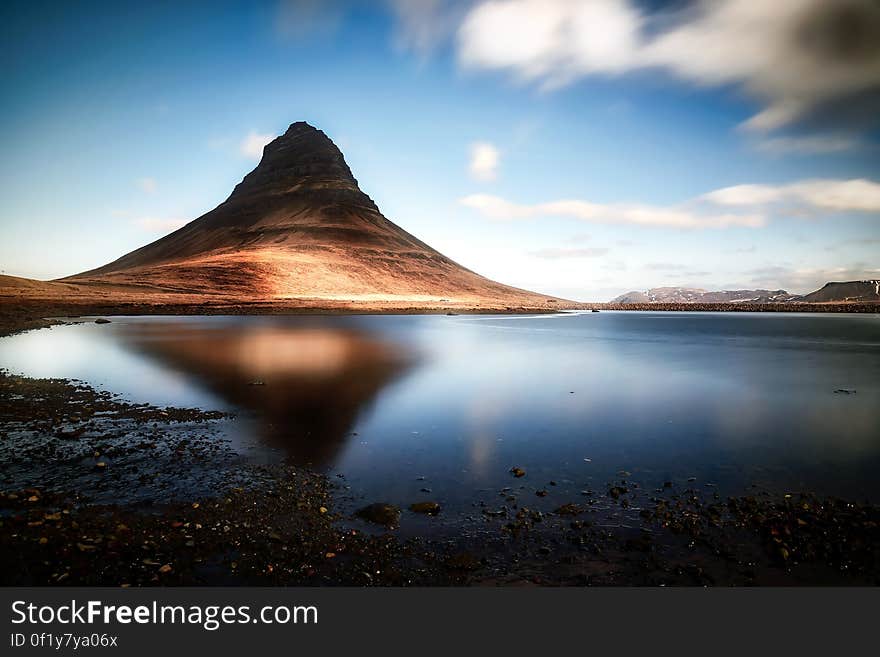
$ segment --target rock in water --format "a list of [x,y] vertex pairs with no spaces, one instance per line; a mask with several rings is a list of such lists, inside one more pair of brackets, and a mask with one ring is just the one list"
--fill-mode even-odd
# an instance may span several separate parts
[[441,510],[440,504],[436,502],[418,502],[410,505],[409,509],[416,513],[421,513],[429,515],[437,515]]
[[386,503],[374,503],[358,510],[355,514],[357,517],[370,522],[388,527],[395,527],[399,523],[400,511],[397,507]]

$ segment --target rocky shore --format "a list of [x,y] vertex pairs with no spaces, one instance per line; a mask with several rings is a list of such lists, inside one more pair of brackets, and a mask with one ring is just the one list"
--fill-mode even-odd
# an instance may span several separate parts
[[[134,404],[76,381],[29,379],[4,372],[0,376],[0,540],[3,585],[393,585],[875,585],[880,583],[880,507],[796,492],[780,493],[757,490],[747,496],[721,498],[709,482],[672,481],[648,490],[627,473],[572,498],[543,490],[554,502],[550,513],[535,510],[528,464],[511,464],[510,486],[497,491],[497,503],[475,502],[476,511],[455,523],[455,533],[403,539],[395,528],[397,519],[414,513],[436,523],[453,512],[427,500],[401,509],[375,499],[370,510],[353,502],[339,479],[291,465],[264,466],[242,461],[217,428],[231,419],[225,413]],[[23,330],[33,325],[24,320],[4,330]]]

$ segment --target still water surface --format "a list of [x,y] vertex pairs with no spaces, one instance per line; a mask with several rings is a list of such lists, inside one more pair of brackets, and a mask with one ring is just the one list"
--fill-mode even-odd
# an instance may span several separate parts
[[[490,499],[506,486],[545,488],[553,493],[533,505],[550,507],[624,476],[647,487],[695,478],[694,486],[709,486],[723,494],[745,494],[753,484],[776,491],[801,490],[878,501],[880,495],[880,315],[604,312],[533,316],[120,317],[105,325],[82,322],[0,339],[0,367],[34,377],[74,377],[141,403],[234,410],[236,417],[227,428],[238,450],[259,462],[286,459],[343,476],[355,497],[404,505],[428,498],[450,509],[466,510],[479,499]],[[525,468],[528,479],[514,480],[508,472],[513,465]]]

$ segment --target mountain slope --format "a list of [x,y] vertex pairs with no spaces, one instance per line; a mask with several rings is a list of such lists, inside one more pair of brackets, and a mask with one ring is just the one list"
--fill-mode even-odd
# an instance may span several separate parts
[[317,298],[331,300],[445,302],[503,305],[546,305],[555,299],[496,283],[462,267],[385,218],[374,203],[358,186],[340,151],[324,133],[300,121],[265,147],[261,162],[218,207],[172,233],[99,268],[64,279],[67,283],[140,285],[163,292],[231,295],[251,299]]
[[863,302],[868,301],[880,302],[880,280],[865,280],[863,281],[835,282],[826,283],[822,288],[804,296],[802,300],[808,302],[832,302],[855,301]]

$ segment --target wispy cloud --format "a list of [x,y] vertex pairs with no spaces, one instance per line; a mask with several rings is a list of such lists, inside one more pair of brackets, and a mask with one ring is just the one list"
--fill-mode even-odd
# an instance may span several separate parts
[[600,247],[588,248],[574,248],[558,247],[556,248],[547,248],[530,251],[529,254],[536,257],[546,259],[574,259],[600,257],[609,253],[609,249]]
[[500,152],[493,144],[486,142],[478,142],[471,145],[470,151],[469,172],[474,179],[481,181],[494,181],[497,177],[500,160]]
[[[675,206],[657,206],[642,204],[603,204],[577,199],[568,199],[532,204],[519,204],[495,195],[474,194],[461,198],[460,203],[493,220],[514,220],[556,216],[603,224],[629,224],[650,227],[697,229],[744,227],[756,228],[765,225],[773,214],[780,213],[797,216],[814,216],[819,212],[832,213],[851,212],[880,213],[880,183],[863,179],[843,180],[815,179],[780,185],[747,184],[721,188]],[[736,210],[727,213],[726,208]]]
[[399,48],[412,51],[421,56],[425,56],[436,47],[454,34],[464,15],[472,7],[472,0],[387,0],[396,18],[394,44]]
[[156,192],[158,187],[157,183],[155,179],[150,177],[145,177],[137,180],[136,183],[139,188],[146,193],[152,194]]
[[746,184],[722,188],[704,195],[703,199],[715,204],[729,206],[751,207],[782,203],[822,210],[835,211],[880,212],[880,183],[864,179],[839,180],[823,179],[814,179],[783,185]]
[[740,247],[731,249],[727,249],[722,252],[729,254],[747,254],[756,253],[757,249],[756,245],[751,245],[746,247]]
[[755,143],[755,148],[760,151],[776,155],[793,154],[820,154],[837,153],[855,150],[862,146],[861,142],[853,136],[847,135],[805,135],[803,136],[788,136],[762,139]]
[[189,220],[183,219],[155,217],[147,216],[137,218],[132,221],[133,224],[144,231],[152,233],[167,233],[178,229],[187,224]]
[[500,197],[486,194],[473,194],[460,199],[461,204],[477,211],[487,218],[498,220],[528,219],[551,216],[571,218],[591,223],[608,224],[629,224],[651,227],[667,227],[691,229],[712,228],[724,228],[732,226],[757,227],[763,225],[765,220],[762,214],[724,213],[708,213],[684,207],[665,207],[629,204],[600,204],[582,200],[572,199],[554,201],[529,205],[514,203]]
[[276,135],[251,132],[240,142],[239,150],[242,155],[251,159],[261,159],[264,147],[275,138]]

